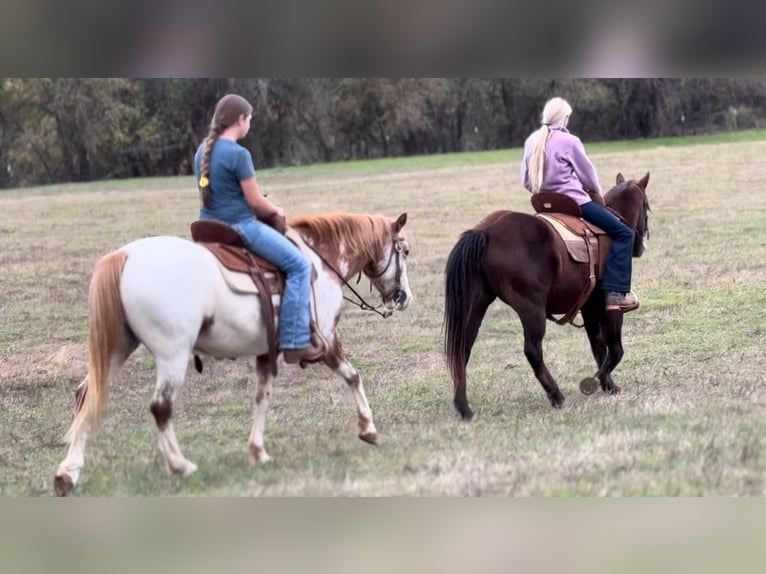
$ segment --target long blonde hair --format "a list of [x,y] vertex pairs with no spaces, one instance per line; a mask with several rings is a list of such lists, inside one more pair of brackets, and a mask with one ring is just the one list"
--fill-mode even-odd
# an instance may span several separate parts
[[572,109],[568,102],[562,98],[558,97],[554,97],[545,104],[542,114],[542,127],[536,131],[537,137],[534,148],[529,161],[529,174],[533,194],[539,191],[542,184],[544,170],[544,156],[545,146],[551,134],[550,125],[563,124],[565,117],[571,115]]

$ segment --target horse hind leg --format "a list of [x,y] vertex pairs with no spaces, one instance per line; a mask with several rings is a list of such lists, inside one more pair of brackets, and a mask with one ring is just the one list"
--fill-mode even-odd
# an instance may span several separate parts
[[543,387],[553,408],[560,408],[564,405],[565,399],[556,382],[548,370],[543,359],[543,350],[542,343],[546,328],[544,306],[537,307],[539,308],[517,311],[522,323],[524,334],[524,353],[533,370],[536,377]]
[[264,441],[264,436],[265,420],[271,394],[273,379],[270,368],[270,361],[268,355],[258,356],[256,369],[257,375],[256,391],[252,429],[249,439],[249,449],[251,457],[257,462],[263,463],[267,462],[271,459],[265,450]]
[[[54,478],[54,490],[57,496],[67,496],[79,481],[79,477],[84,463],[84,453],[90,429],[86,423],[79,426],[71,437],[70,444],[66,457],[60,464]],[[126,360],[138,346],[138,342],[131,336],[125,333],[123,338],[122,347],[111,358],[110,379],[115,380]],[[88,389],[88,377],[75,389],[75,416],[83,406],[84,399]]]
[[170,471],[174,474],[188,476],[197,470],[197,465],[187,460],[182,453],[176,437],[171,419],[174,399],[184,380],[188,362],[188,353],[184,352],[170,358],[163,358],[157,357],[157,380],[155,394],[150,407],[158,428],[158,446]]
[[487,289],[482,289],[473,300],[470,310],[464,321],[465,329],[463,344],[464,361],[455,372],[453,404],[463,420],[469,421],[474,417],[467,398],[467,366],[484,317],[489,307],[497,297]]

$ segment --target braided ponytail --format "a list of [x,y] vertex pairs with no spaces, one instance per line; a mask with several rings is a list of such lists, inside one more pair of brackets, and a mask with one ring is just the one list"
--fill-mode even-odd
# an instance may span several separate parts
[[245,98],[235,94],[229,94],[222,97],[216,105],[212,120],[211,120],[208,133],[204,141],[203,153],[200,159],[200,177],[198,184],[202,205],[208,207],[212,200],[212,190],[210,186],[210,158],[215,143],[223,132],[239,120],[240,116],[252,114],[253,108]]
[[219,126],[211,124],[208,134],[204,142],[204,147],[200,163],[200,171],[199,188],[202,205],[208,207],[212,200],[212,195],[210,187],[209,174],[209,165],[212,148],[222,131]]

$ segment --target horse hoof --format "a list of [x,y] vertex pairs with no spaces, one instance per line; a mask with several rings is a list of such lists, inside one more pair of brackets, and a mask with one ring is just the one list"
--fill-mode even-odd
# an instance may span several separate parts
[[174,466],[169,466],[170,470],[172,474],[187,477],[196,472],[198,468],[196,464],[186,460]]
[[598,389],[600,385],[599,379],[595,377],[585,377],[580,383],[580,388],[581,392],[585,395],[590,395],[594,393]]
[[463,400],[455,399],[453,404],[463,420],[467,422],[471,421],[474,415],[474,414],[467,401]]
[[549,400],[553,408],[560,409],[562,409],[564,405],[565,401],[565,397],[563,395],[559,394],[560,395],[556,396],[549,397]]
[[377,445],[378,440],[378,436],[376,432],[369,432],[363,433],[358,435],[361,440],[369,444]]
[[613,395],[618,394],[621,392],[621,388],[617,385],[615,384],[611,384],[613,385],[603,388],[604,393],[609,395]]
[[250,449],[250,456],[251,460],[255,463],[261,463],[261,464],[269,462],[271,458],[263,448],[259,448],[251,445]]
[[57,475],[54,479],[54,488],[56,495],[60,497],[64,497],[68,495],[74,487],[74,484],[70,476],[66,475]]

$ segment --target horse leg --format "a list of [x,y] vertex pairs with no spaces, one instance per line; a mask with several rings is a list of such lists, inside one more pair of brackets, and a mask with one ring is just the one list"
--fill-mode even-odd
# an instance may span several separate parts
[[[590,299],[582,309],[583,319],[593,355],[599,369],[604,365],[608,354],[607,346],[604,339],[602,324],[605,319],[604,302],[603,297]],[[591,395],[600,385],[606,394],[615,394],[620,392],[620,387],[615,384],[610,373],[605,375],[603,379],[599,379],[597,375],[583,379],[580,384],[582,394]]]
[[521,311],[517,310],[523,326],[524,336],[524,353],[533,370],[534,374],[543,387],[553,408],[562,408],[565,399],[557,384],[544,363],[542,343],[546,328],[546,320],[544,306],[540,306]]
[[172,473],[187,476],[196,471],[197,466],[182,455],[171,421],[173,400],[184,380],[188,361],[189,353],[180,353],[171,358],[156,357],[157,361],[157,380],[155,394],[150,409],[155,419],[159,431],[158,446],[169,468]]
[[465,421],[470,421],[473,416],[473,412],[469,405],[467,397],[467,379],[466,372],[472,349],[478,335],[479,330],[487,310],[496,297],[493,293],[482,289],[475,298],[469,312],[464,320],[465,327],[464,346],[464,362],[455,374],[453,403],[461,416]]
[[[77,483],[84,463],[84,452],[90,428],[86,423],[78,427],[71,440],[67,455],[58,467],[54,481],[54,490],[58,496],[66,496],[74,487]],[[127,359],[137,347],[138,343],[135,339],[126,337],[120,350],[114,354],[111,361],[110,377],[113,381],[118,375],[122,367]],[[82,407],[83,401],[88,389],[88,377],[75,389],[75,413],[79,412]]]
[[377,444],[378,435],[374,424],[372,412],[368,402],[361,378],[358,372],[345,357],[340,344],[336,339],[325,361],[328,366],[338,375],[344,379],[355,400],[357,407],[359,433],[358,437],[363,441],[372,444]]
[[620,392],[620,387],[615,384],[610,375],[620,362],[623,356],[623,348],[621,338],[621,334],[624,316],[622,312],[618,311],[610,311],[605,313],[601,320],[601,331],[607,350],[607,354],[606,358],[602,363],[595,377],[600,381],[602,390],[608,394],[616,394]]
[[249,439],[249,450],[252,457],[256,462],[264,463],[269,461],[270,457],[267,453],[264,446],[264,434],[265,420],[272,388],[273,378],[271,374],[268,354],[257,357],[257,380],[255,402],[252,428]]

